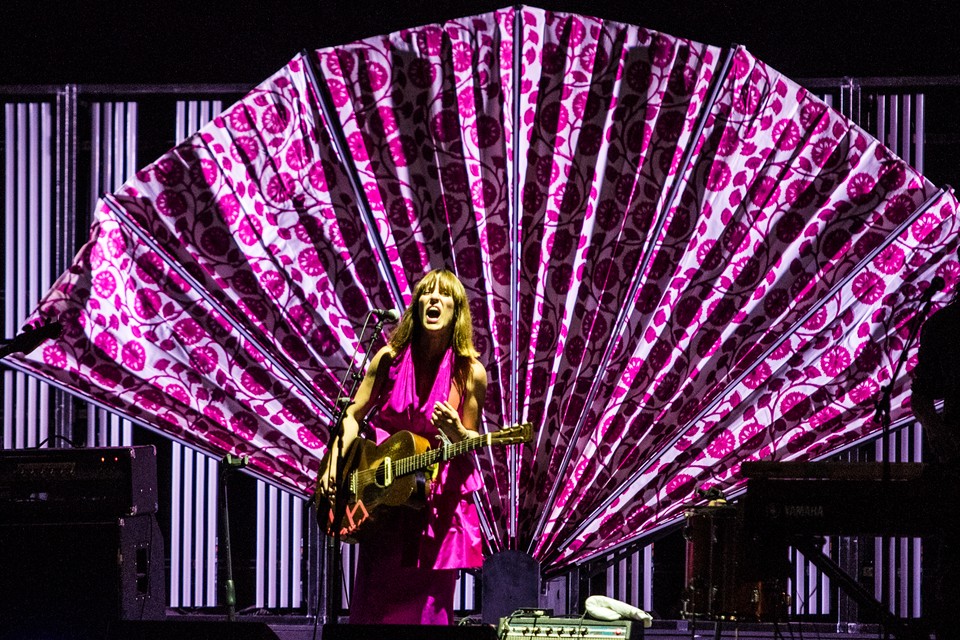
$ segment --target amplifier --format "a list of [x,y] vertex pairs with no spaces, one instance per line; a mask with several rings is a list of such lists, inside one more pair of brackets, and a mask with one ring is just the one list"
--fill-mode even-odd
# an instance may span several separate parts
[[501,618],[497,636],[501,640],[526,640],[532,638],[579,638],[585,640],[639,640],[644,637],[643,623],[630,620],[601,621],[575,617],[554,617],[540,616],[536,617],[515,616]]
[[153,446],[128,447],[12,450],[0,451],[0,521],[7,524],[38,522],[84,522],[155,513],[157,509],[157,475],[156,452]]

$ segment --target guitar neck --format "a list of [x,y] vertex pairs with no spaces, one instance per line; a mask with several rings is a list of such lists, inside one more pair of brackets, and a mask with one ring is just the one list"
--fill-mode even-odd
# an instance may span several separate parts
[[436,449],[432,449],[420,454],[400,459],[394,463],[395,475],[400,476],[407,475],[427,468],[435,464],[496,443],[492,433],[488,433],[480,436],[462,440],[456,443],[446,444]]

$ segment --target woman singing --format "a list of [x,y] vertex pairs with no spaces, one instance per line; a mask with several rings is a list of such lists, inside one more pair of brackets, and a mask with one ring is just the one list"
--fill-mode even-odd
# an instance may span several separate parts
[[[387,346],[377,352],[342,423],[344,451],[358,435],[360,421],[368,417],[376,429],[378,443],[397,431],[408,430],[439,445],[441,431],[451,442],[476,437],[488,379],[472,341],[472,323],[465,288],[454,274],[446,270],[434,270],[424,276],[415,287],[411,304],[404,313]],[[482,566],[482,546],[478,514],[469,495],[481,485],[479,475],[468,457],[459,457],[442,464],[424,509],[395,508],[377,513],[376,534],[361,541],[350,611],[350,623],[431,624],[453,624],[453,592],[459,569]],[[321,490],[329,492],[334,483],[334,469],[327,469],[321,480]]]

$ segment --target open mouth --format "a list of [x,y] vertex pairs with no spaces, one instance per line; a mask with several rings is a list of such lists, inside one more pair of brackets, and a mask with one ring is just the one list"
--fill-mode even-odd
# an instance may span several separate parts
[[426,310],[426,314],[427,319],[435,320],[440,318],[441,314],[441,310],[436,307],[431,307]]

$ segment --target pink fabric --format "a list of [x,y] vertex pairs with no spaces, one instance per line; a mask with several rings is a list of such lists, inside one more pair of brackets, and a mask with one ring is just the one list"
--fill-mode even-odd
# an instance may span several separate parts
[[[425,510],[420,512],[401,508],[392,511],[379,530],[390,533],[362,542],[351,606],[351,622],[423,624],[451,624],[456,569],[480,567],[482,563],[482,541],[477,511],[469,495],[479,487],[479,475],[469,457],[461,456],[442,465]],[[437,431],[430,421],[433,405],[450,398],[452,373],[456,359],[451,349],[444,356],[429,394],[421,405],[416,392],[416,374],[411,349],[407,348],[389,370],[388,383],[381,396],[382,408],[373,419],[379,443],[396,431],[407,430],[426,438],[436,447],[439,443]]]
[[[918,295],[937,274],[952,287],[960,281],[958,202],[949,191],[920,213],[937,188],[867,132],[741,47],[726,67],[721,49],[636,26],[525,6],[419,27],[310,53],[334,106],[327,119],[317,104],[300,55],[207,125],[131,178],[114,194],[119,207],[218,303],[207,302],[101,202],[88,242],[34,313],[61,317],[65,336],[7,361],[213,456],[244,455],[251,469],[303,494],[311,492],[324,448],[324,408],[333,405],[368,309],[409,303],[411,284],[433,267],[451,265],[468,290],[479,356],[491,375],[483,417],[493,426],[532,421],[536,440],[520,450],[490,449],[480,455],[484,481],[476,495],[491,548],[526,547],[550,572],[597,555],[680,516],[699,487],[736,491],[741,461],[810,459],[829,455],[877,432],[872,402],[901,354]],[[908,419],[911,354],[899,380],[893,381],[892,420]],[[445,534],[435,546],[438,558],[465,557],[474,541]],[[290,384],[299,375],[321,403]],[[355,168],[364,192],[355,193],[348,166]],[[473,473],[462,474],[464,490],[479,486]],[[332,145],[338,131],[348,142],[342,153]],[[357,209],[360,196],[370,203],[370,219]],[[253,339],[242,338],[227,319],[242,325]],[[452,528],[464,513],[451,511]]]

